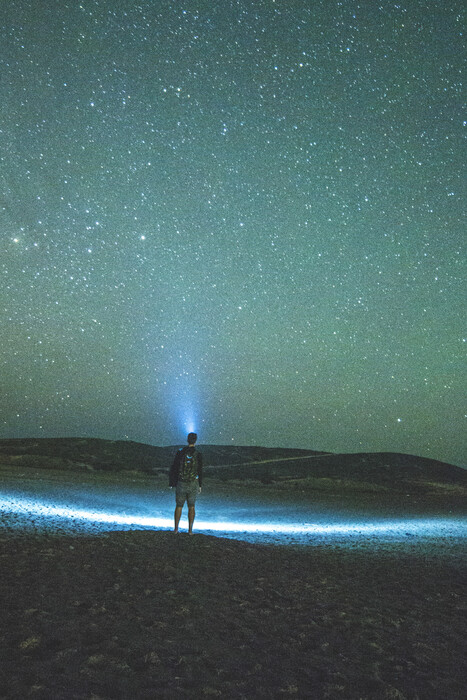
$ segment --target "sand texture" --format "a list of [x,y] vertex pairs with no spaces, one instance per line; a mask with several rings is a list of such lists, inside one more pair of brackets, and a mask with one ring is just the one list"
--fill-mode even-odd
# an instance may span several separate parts
[[0,698],[82,699],[152,698],[306,698],[455,700],[465,698],[465,567],[459,558],[397,553],[343,550],[330,547],[294,548],[252,544],[208,536],[145,531],[73,537],[4,530],[0,537]]

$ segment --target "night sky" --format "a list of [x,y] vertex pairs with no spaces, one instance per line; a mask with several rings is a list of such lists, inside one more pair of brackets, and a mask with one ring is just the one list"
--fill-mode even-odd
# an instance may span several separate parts
[[464,283],[465,118],[461,77],[465,56],[463,2],[438,0],[366,1],[296,0],[8,0],[0,8],[0,183],[1,258],[0,437],[90,436],[163,445],[183,442],[187,429],[197,429],[202,443],[298,447],[339,452],[380,451],[404,452],[464,464]]

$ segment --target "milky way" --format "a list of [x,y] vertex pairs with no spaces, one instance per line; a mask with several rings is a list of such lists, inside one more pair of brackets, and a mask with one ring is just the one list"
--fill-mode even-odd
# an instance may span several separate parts
[[1,172],[1,356],[0,437],[80,435],[169,444],[181,442],[187,429],[197,428],[202,442],[298,447],[332,451],[388,451],[413,453],[459,464],[463,462],[462,311],[464,304],[464,120],[461,75],[465,55],[463,3],[434,1],[222,0],[159,1],[117,0],[11,0],[0,8]]

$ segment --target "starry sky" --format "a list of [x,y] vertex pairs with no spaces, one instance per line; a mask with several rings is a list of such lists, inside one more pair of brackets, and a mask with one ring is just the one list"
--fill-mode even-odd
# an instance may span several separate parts
[[463,2],[438,0],[179,0],[10,0],[0,8],[0,212],[1,254],[0,437],[90,436],[163,445],[183,442],[187,430],[196,428],[203,443],[298,447],[337,452],[400,451],[464,465],[464,352],[465,117],[462,82],[465,52]]

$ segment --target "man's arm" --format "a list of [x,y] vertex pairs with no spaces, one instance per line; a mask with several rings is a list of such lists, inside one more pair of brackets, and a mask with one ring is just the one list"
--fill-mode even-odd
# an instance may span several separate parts
[[203,461],[202,454],[198,452],[198,479],[200,490],[202,486],[203,466]]
[[181,455],[180,449],[176,454],[172,465],[170,470],[169,477],[169,486],[174,487],[177,485],[178,479],[180,461]]

